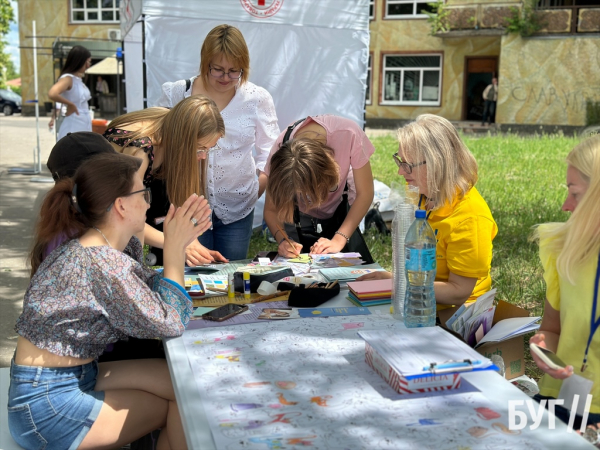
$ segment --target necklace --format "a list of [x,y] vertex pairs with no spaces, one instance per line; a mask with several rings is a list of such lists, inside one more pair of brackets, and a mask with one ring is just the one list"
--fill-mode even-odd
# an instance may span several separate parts
[[104,234],[100,229],[96,227],[91,227],[100,233],[105,240],[108,245],[108,246],[112,248],[112,246]]

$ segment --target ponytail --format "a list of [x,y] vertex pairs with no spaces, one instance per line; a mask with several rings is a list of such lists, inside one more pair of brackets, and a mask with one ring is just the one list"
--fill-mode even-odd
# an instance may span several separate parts
[[115,152],[95,155],[82,163],[73,177],[60,180],[48,193],[42,204],[39,221],[36,227],[33,248],[30,255],[31,277],[35,274],[46,255],[56,247],[68,240],[81,237],[90,228],[102,224],[115,200],[130,193],[134,184],[134,178],[141,165],[141,159]]
[[36,226],[33,249],[30,254],[31,276],[33,277],[42,262],[49,252],[50,246],[57,247],[67,240],[79,237],[85,232],[88,227],[84,222],[83,216],[76,211],[71,199],[74,183],[70,177],[58,182],[47,194],[41,208],[39,220]]

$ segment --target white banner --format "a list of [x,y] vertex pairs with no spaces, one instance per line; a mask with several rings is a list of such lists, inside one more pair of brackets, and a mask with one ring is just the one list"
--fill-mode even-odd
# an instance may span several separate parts
[[[155,105],[161,93],[161,85],[165,82],[189,78],[198,74],[200,62],[200,51],[203,41],[210,30],[219,24],[227,23],[240,29],[248,44],[251,60],[250,81],[268,90],[273,97],[281,130],[298,119],[308,115],[333,114],[349,118],[363,127],[366,83],[369,48],[369,0],[143,0],[142,13],[145,17],[145,46],[147,97],[148,106]],[[126,76],[128,84],[137,79],[142,70],[131,69],[126,55]],[[129,90],[127,111],[135,111],[140,102],[135,100],[130,107]]]
[[[363,126],[365,92],[368,57],[368,33],[347,29],[284,25],[249,22],[234,22],[230,19],[228,23],[240,29],[246,39],[250,52],[251,60],[250,81],[269,90],[274,100],[281,129],[290,123],[309,114],[313,115],[328,113],[344,116]],[[148,96],[148,105],[153,106],[160,96],[162,83],[191,77],[198,74],[201,45],[208,32],[223,21],[164,17],[146,17],[146,49]]]

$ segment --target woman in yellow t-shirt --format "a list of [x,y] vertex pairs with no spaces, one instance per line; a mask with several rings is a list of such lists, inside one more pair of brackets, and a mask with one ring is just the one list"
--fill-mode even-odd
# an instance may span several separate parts
[[[529,341],[553,351],[569,366],[558,370],[551,369],[535,355],[531,355],[539,368],[546,373],[540,383],[540,392],[538,400],[558,397],[563,380],[575,375],[594,381],[591,389],[592,401],[587,423],[600,423],[600,330],[599,316],[600,300],[597,293],[600,274],[599,260],[600,248],[600,209],[597,202],[600,197],[600,136],[596,135],[577,145],[567,156],[567,179],[568,195],[561,209],[573,213],[566,223],[554,223],[539,225],[533,236],[539,241],[541,262],[544,268],[544,277],[547,287],[543,319],[539,331]],[[570,412],[556,405],[558,417],[568,423]],[[579,429],[582,417],[576,416],[574,429]],[[586,402],[585,396],[578,401]],[[587,367],[582,371],[584,363]]]
[[[404,177],[407,183],[418,187],[421,195],[420,207],[428,211],[428,221],[436,233],[437,243],[437,269],[434,287],[437,309],[442,309],[472,301],[491,289],[491,279],[492,241],[497,233],[497,226],[487,204],[475,187],[477,179],[477,163],[451,123],[440,116],[425,114],[398,130],[399,151],[393,157],[399,168],[398,174]],[[375,272],[364,276],[358,280],[391,278],[391,272]]]

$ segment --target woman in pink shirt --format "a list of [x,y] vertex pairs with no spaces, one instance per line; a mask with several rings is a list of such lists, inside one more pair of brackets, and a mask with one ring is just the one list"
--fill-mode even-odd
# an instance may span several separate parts
[[366,261],[372,262],[371,256],[357,228],[372,203],[374,193],[373,180],[369,159],[375,149],[364,132],[356,123],[346,118],[330,115],[323,115],[306,118],[293,124],[279,136],[269,155],[264,171],[268,178],[264,214],[264,219],[279,245],[278,251],[280,255],[291,257],[301,252],[320,253],[333,253],[343,251],[359,251]]

